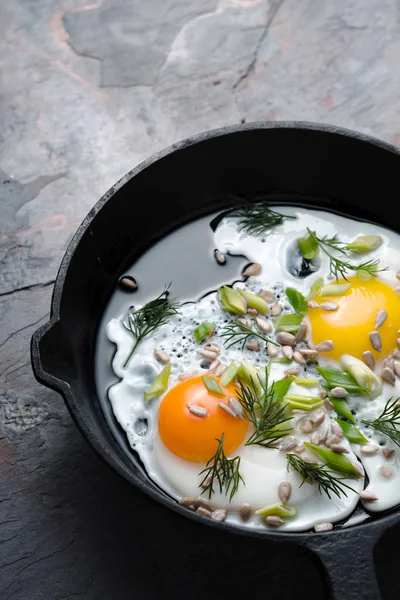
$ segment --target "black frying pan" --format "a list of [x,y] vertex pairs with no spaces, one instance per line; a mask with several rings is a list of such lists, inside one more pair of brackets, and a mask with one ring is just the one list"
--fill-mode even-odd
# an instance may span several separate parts
[[373,561],[373,548],[383,532],[400,520],[397,509],[373,519],[368,517],[362,524],[340,528],[328,533],[280,533],[245,530],[208,520],[180,506],[161,492],[135,465],[119,444],[107,425],[97,397],[94,376],[94,357],[96,332],[103,310],[121,274],[152,244],[175,228],[196,217],[227,208],[230,196],[264,197],[277,201],[282,198],[291,204],[309,204],[362,219],[371,220],[400,232],[398,185],[400,170],[400,152],[392,146],[353,132],[316,124],[284,122],[280,123],[259,123],[227,128],[201,134],[172,146],[147,160],[124,177],[103,196],[80,226],[63,259],[54,288],[50,321],[35,332],[32,339],[32,359],[35,376],[39,381],[61,393],[76,423],[90,443],[105,460],[137,488],[174,511],[212,527],[233,531],[241,535],[266,536],[294,544],[310,552],[327,575],[332,597],[338,600],[380,599]]

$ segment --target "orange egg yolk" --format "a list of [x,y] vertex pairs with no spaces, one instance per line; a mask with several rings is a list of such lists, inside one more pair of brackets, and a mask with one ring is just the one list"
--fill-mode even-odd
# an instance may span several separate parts
[[[221,439],[221,434],[224,433],[224,450],[226,455],[232,453],[242,442],[246,434],[248,427],[247,421],[230,415],[218,406],[219,402],[228,405],[228,399],[236,395],[236,389],[234,385],[220,386],[225,396],[210,394],[201,376],[190,378],[178,384],[167,393],[160,404],[159,415],[159,433],[164,444],[176,455],[188,461],[205,463],[214,455],[218,444],[216,438]],[[196,416],[189,411],[190,404],[204,408],[208,411],[207,416],[203,417]]]
[[[361,359],[364,351],[370,350],[376,359],[391,353],[397,345],[398,331],[400,327],[400,298],[391,287],[375,278],[363,282],[358,277],[348,278],[352,285],[343,295],[322,297],[318,295],[313,299],[318,303],[332,302],[338,305],[338,309],[334,311],[329,311],[318,308],[310,308],[308,312],[311,326],[311,337],[315,345],[325,340],[332,340],[335,348],[325,355],[338,361],[343,354],[349,354]],[[375,328],[374,322],[376,313],[381,309],[385,309],[389,315],[379,330],[382,342],[382,350],[379,354],[372,348],[369,335]],[[338,284],[347,283],[342,279]]]

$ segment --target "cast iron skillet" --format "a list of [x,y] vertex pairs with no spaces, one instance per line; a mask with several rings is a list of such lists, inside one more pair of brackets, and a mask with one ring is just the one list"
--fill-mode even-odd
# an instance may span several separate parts
[[397,189],[400,170],[400,152],[392,146],[360,134],[330,126],[298,122],[260,123],[229,127],[200,134],[174,145],[150,158],[125,176],[105,194],[86,217],[70,244],[62,261],[53,292],[50,320],[33,334],[31,349],[34,374],[41,383],[61,393],[76,423],[90,443],[105,460],[130,482],[153,499],[188,518],[242,535],[267,536],[293,543],[311,553],[311,557],[324,567],[333,599],[380,599],[373,561],[373,548],[383,532],[400,520],[396,510],[364,523],[322,534],[246,531],[205,519],[180,506],[161,492],[132,462],[116,441],[107,425],[97,397],[94,376],[94,358],[96,330],[104,308],[120,276],[147,247],[188,220],[228,207],[230,194],[254,197],[262,194],[274,200],[282,194],[293,204],[304,204],[304,199],[313,198],[312,204],[359,218],[371,220],[400,232],[399,205],[394,205],[392,191]]

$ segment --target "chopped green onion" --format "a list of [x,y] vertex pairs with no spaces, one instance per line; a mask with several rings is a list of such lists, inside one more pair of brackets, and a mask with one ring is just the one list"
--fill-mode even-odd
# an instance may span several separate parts
[[262,394],[262,386],[260,380],[260,376],[256,367],[249,362],[245,359],[243,359],[239,366],[237,373],[237,377],[243,382],[249,385],[254,387],[255,391],[260,395]]
[[290,518],[294,517],[297,513],[297,509],[287,504],[279,502],[281,503],[274,504],[255,511],[255,514],[262,517],[273,516],[278,516],[282,518]]
[[315,237],[310,235],[311,234],[306,234],[305,236],[297,240],[300,251],[303,257],[308,260],[311,260],[317,257],[319,253],[319,247]]
[[353,242],[346,246],[346,249],[354,252],[358,254],[364,254],[376,249],[381,245],[383,240],[381,236],[364,236],[360,235]]
[[343,354],[340,360],[340,366],[356,380],[361,389],[362,389],[373,397],[377,397],[382,391],[382,383],[379,377],[361,360],[348,354]]
[[197,327],[195,328],[193,333],[195,341],[198,343],[207,337],[212,337],[213,334],[215,330],[216,326],[214,323],[206,322],[204,322]]
[[212,377],[208,377],[204,376],[202,378],[205,385],[208,391],[212,394],[220,396],[225,396],[225,393],[216,379]]
[[294,314],[288,314],[282,315],[275,320],[274,324],[277,331],[279,332],[296,333],[298,330],[303,319],[301,316],[293,313]]
[[358,278],[362,281],[366,281],[370,280],[373,276],[370,272],[363,270],[357,270],[357,272],[356,273]]
[[337,369],[324,368],[317,366],[316,369],[326,381],[330,389],[337,387],[343,387],[347,392],[357,394],[365,394],[365,390],[362,388],[360,386],[351,374],[342,371]]
[[287,393],[294,379],[293,377],[288,377],[277,381],[275,381],[273,385],[274,391],[273,401],[275,402],[277,401],[281,401]]
[[156,378],[148,389],[144,394],[145,401],[150,401],[158,397],[163,394],[166,390],[168,386],[168,382],[170,374],[171,368],[171,363],[165,366]]
[[318,386],[320,382],[317,379],[309,378],[296,377],[293,382],[301,386],[307,387],[311,387]]
[[344,295],[347,290],[352,286],[351,282],[346,283],[342,284],[335,283],[324,285],[320,288],[319,293],[319,297],[334,296],[339,296]]
[[222,386],[226,386],[232,382],[235,378],[237,374],[239,369],[239,365],[233,362],[232,361],[220,378],[220,382]]
[[344,421],[340,419],[334,419],[340,426],[345,436],[351,443],[362,444],[368,444],[368,440],[360,431],[354,424]]
[[257,310],[260,313],[265,315],[269,313],[269,306],[265,300],[260,296],[249,292],[238,287],[237,290],[245,300],[247,303],[248,308],[252,308]]
[[287,394],[283,400],[287,405],[290,410],[298,409],[302,410],[311,411],[323,405],[323,401],[320,397],[316,397],[294,394]]
[[360,476],[359,472],[350,460],[342,454],[336,453],[329,449],[326,449],[308,442],[304,442],[304,445],[316,456],[322,460],[324,464],[334,471],[345,475],[352,478],[359,478]]
[[324,284],[324,279],[322,278],[318,278],[311,286],[309,292],[305,298],[306,301],[309,301],[313,299],[318,293],[320,289]]
[[217,296],[218,301],[222,309],[229,313],[236,314],[245,314],[247,311],[247,304],[245,300],[238,292],[231,288],[227,286],[223,286],[218,289]]
[[307,303],[304,296],[300,292],[293,288],[286,288],[286,295],[291,305],[296,313],[302,317],[306,315],[308,311]]
[[335,412],[339,415],[349,420],[353,423],[357,423],[355,419],[346,400],[337,398],[330,396],[329,398],[333,405]]

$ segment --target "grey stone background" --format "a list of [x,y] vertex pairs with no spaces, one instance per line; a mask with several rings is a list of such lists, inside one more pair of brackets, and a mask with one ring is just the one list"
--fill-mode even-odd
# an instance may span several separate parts
[[[256,544],[248,546],[241,574],[234,569],[207,593],[210,559],[215,568],[227,569],[203,529],[191,525],[183,529],[179,519],[154,506],[154,518],[161,530],[158,539],[150,539],[138,516],[145,502],[95,456],[75,428],[59,396],[35,382],[30,368],[29,343],[32,332],[48,318],[52,286],[62,255],[77,226],[99,197],[119,178],[146,157],[165,146],[199,131],[244,121],[297,119],[333,123],[365,132],[400,145],[400,4],[398,0],[93,0],[4,0],[0,1],[0,584],[1,600],[131,598],[196,597],[239,597],[238,584],[245,577],[248,585],[260,585],[266,580],[254,566],[262,549]],[[288,570],[281,597],[291,597],[300,581],[313,581],[311,596],[322,598],[317,575],[303,558],[296,558],[295,575]],[[171,555],[170,538],[182,540],[182,556]],[[189,535],[196,535],[197,552],[189,553],[185,544]],[[244,546],[234,540],[231,551],[240,553]],[[399,598],[399,589],[390,588],[387,597]]]

